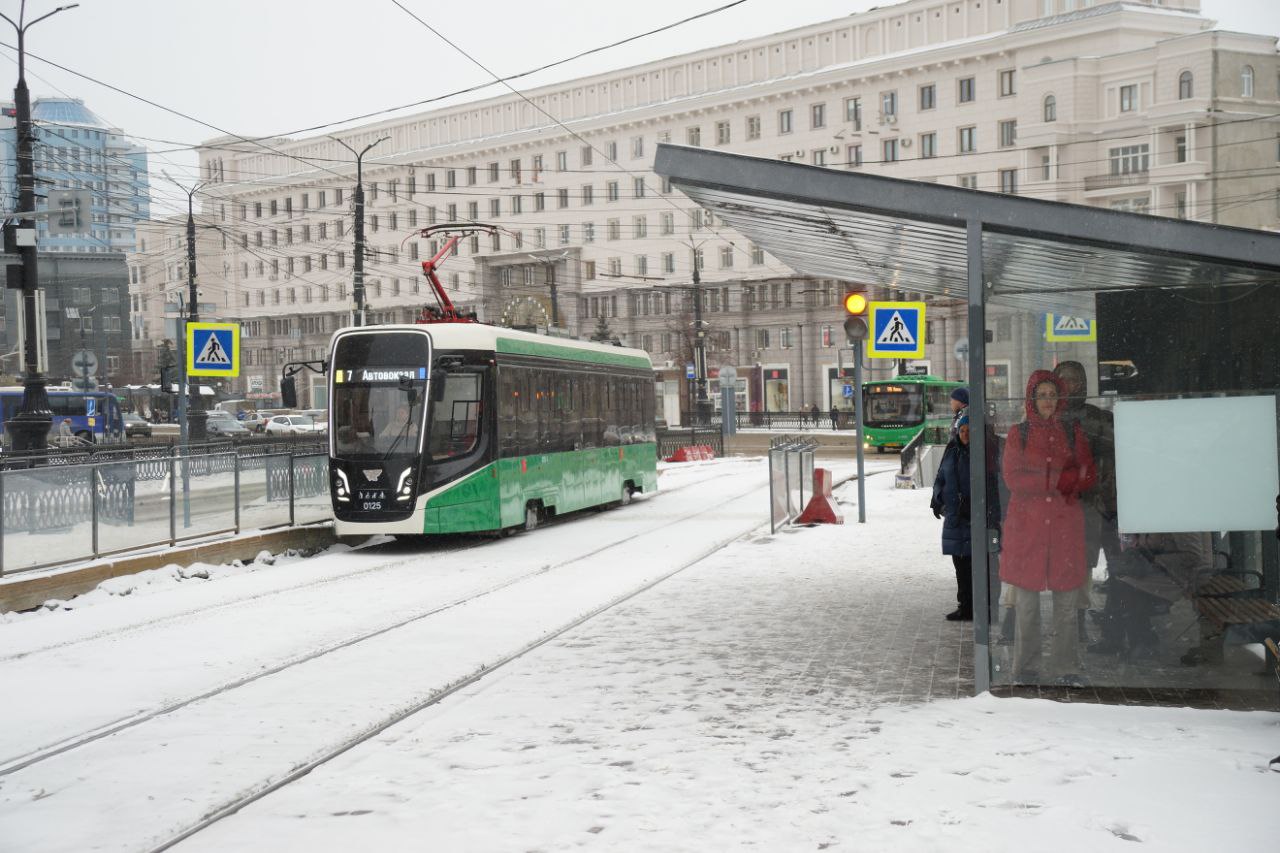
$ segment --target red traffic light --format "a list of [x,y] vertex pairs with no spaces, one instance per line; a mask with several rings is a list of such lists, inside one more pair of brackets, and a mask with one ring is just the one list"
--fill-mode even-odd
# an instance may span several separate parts
[[859,316],[865,314],[868,307],[868,302],[865,293],[856,291],[845,294],[843,304],[846,312],[852,316]]

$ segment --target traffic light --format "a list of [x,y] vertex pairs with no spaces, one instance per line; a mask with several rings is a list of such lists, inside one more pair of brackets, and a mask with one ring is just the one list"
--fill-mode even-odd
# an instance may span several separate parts
[[847,314],[851,316],[863,316],[867,313],[868,301],[865,291],[851,291],[845,294],[843,305]]
[[854,344],[865,339],[868,333],[868,327],[865,317],[868,310],[869,304],[865,291],[859,290],[846,292],[843,303],[847,316],[843,325],[848,342]]
[[294,377],[290,375],[283,375],[280,380],[280,391],[282,403],[285,408],[292,409],[297,408],[297,396],[296,381]]

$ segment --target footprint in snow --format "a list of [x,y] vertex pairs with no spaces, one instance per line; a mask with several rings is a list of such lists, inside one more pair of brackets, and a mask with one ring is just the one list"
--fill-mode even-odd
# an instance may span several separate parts
[[1108,831],[1121,840],[1142,843],[1142,839],[1128,831],[1128,828],[1122,825],[1108,827]]

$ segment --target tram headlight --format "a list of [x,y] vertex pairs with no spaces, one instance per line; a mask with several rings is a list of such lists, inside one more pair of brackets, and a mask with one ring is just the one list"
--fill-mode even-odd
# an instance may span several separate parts
[[333,468],[335,475],[334,486],[334,495],[337,500],[341,502],[349,502],[351,498],[350,486],[346,474],[339,468]]
[[396,501],[403,502],[410,500],[413,496],[413,477],[412,479],[413,467],[405,469],[400,476],[397,483],[396,492]]

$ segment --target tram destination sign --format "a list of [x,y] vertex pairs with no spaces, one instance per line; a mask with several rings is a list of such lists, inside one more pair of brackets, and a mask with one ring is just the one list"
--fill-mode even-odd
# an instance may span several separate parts
[[377,367],[373,368],[340,369],[335,372],[334,379],[336,384],[357,382],[364,383],[397,383],[402,380],[426,380],[428,370],[424,367]]

